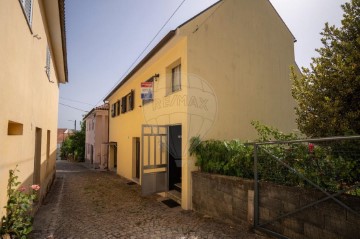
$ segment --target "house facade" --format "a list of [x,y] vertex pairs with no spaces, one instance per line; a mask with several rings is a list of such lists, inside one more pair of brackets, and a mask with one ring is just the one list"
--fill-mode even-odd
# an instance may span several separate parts
[[85,160],[94,165],[94,168],[102,168],[100,169],[108,168],[108,114],[109,108],[108,104],[106,104],[93,108],[84,118],[84,122],[86,126],[85,151]]
[[3,36],[0,40],[0,79],[1,83],[0,104],[1,112],[0,121],[0,153],[1,157],[0,168],[0,217],[6,212],[3,208],[7,200],[6,189],[10,169],[14,169],[17,165],[19,180],[26,186],[33,184],[41,184],[40,198],[44,196],[55,175],[55,166],[56,156],[59,85],[68,82],[67,73],[64,0],[20,0],[18,1],[0,1],[0,27]]
[[177,193],[183,209],[191,209],[191,172],[197,169],[195,161],[188,153],[191,137],[198,136],[203,139],[232,139],[251,140],[256,138],[256,132],[250,123],[253,119],[287,132],[296,129],[294,109],[295,103],[291,95],[290,66],[296,65],[294,55],[294,37],[268,0],[247,1],[243,0],[220,1],[186,22],[167,34],[129,74],[105,98],[110,104],[109,129],[109,141],[117,145],[116,152],[110,147],[109,156],[111,161],[116,156],[118,174],[141,184],[144,195],[152,193],[163,193],[168,196],[173,190],[181,193]]

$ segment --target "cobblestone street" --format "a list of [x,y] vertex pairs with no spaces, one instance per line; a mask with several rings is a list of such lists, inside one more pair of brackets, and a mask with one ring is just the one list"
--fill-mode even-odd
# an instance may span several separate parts
[[84,163],[74,163],[63,161],[58,161],[56,179],[49,194],[35,217],[34,230],[30,237],[35,239],[48,238],[155,238],[240,238],[264,238],[247,230],[225,224],[210,218],[205,217],[194,212],[182,210],[181,207],[170,208],[161,202],[164,198],[157,195],[141,198],[139,185],[128,185],[126,180],[110,172],[103,172],[87,168]]

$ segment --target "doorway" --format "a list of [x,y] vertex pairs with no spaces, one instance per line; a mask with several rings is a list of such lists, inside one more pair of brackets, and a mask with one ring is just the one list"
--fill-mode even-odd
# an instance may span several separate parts
[[169,126],[169,148],[168,146],[169,153],[168,151],[169,157],[168,155],[169,161],[169,190],[175,190],[181,192],[182,169],[182,126],[180,125],[175,125],[173,126]]
[[167,192],[169,184],[168,181],[168,152],[167,148],[168,144],[168,126],[152,125],[142,125],[141,152],[141,178],[140,176],[141,182],[142,194],[143,196],[161,192]]
[[35,144],[34,163],[33,180],[33,184],[40,184],[40,179],[41,171],[40,173],[41,167],[41,147],[42,129],[36,127],[35,138]]
[[134,161],[135,171],[135,179],[140,179],[140,139],[139,137],[135,137],[133,142],[134,144],[134,157],[135,163]]
[[116,172],[117,164],[117,142],[109,142],[108,145],[109,145],[108,156],[108,169],[111,170],[115,170]]
[[90,154],[91,164],[93,164],[93,154],[94,148],[93,150],[93,145],[91,145],[90,148],[91,149]]

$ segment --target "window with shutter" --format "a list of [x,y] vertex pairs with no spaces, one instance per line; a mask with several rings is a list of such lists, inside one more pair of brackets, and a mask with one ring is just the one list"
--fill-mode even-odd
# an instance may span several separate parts
[[172,69],[172,92],[173,92],[177,91],[181,89],[181,66],[180,64],[178,65]]
[[117,114],[118,115],[120,115],[120,111],[121,105],[120,100],[118,100],[116,105],[117,107],[116,106],[117,110],[116,108]]
[[127,96],[123,96],[125,97],[122,97],[121,104],[121,113],[125,113],[127,110]]
[[47,76],[50,81],[50,73],[51,59],[51,55],[50,50],[48,45],[46,52],[46,65],[45,67]]
[[134,91],[133,89],[129,95],[129,110],[133,110],[134,108]]
[[22,6],[25,16],[29,25],[31,26],[32,24],[32,6],[33,8],[32,0],[20,0],[20,2]]
[[111,107],[111,116],[114,117],[115,117],[115,104],[112,104]]

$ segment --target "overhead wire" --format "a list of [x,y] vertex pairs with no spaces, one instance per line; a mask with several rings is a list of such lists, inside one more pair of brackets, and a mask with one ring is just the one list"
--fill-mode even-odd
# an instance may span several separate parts
[[77,108],[69,105],[64,104],[60,102],[59,101],[59,105],[60,105],[70,108],[84,112],[89,112],[82,109]]
[[94,106],[92,104],[80,101],[76,100],[63,97],[58,97],[61,99],[68,101],[79,103],[91,106]]
[[[180,4],[171,15],[158,31],[156,34],[146,46],[138,56],[128,68],[122,75],[119,79],[111,88],[106,95],[112,91],[123,79],[126,75],[132,68],[137,62],[143,54],[156,38],[168,23],[177,12],[184,3],[187,0],[183,0]],[[95,106],[102,101],[103,98],[101,98],[95,105]]]

